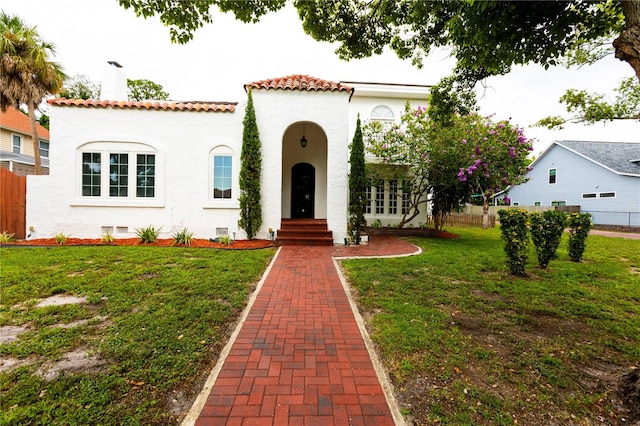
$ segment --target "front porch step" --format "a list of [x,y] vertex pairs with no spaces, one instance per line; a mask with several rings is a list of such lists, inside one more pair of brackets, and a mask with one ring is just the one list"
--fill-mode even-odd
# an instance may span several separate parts
[[283,219],[280,228],[277,232],[276,245],[301,245],[324,246],[329,246],[333,245],[333,240],[332,231],[328,229],[326,219]]

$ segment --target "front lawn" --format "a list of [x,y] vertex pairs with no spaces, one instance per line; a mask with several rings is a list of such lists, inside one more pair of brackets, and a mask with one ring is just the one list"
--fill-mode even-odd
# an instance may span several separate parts
[[[167,247],[111,247],[0,248],[0,283],[1,287],[0,324],[4,337],[16,329],[17,339],[0,341],[0,366],[16,363],[16,367],[0,372],[0,425],[160,425],[175,424],[189,408],[215,362],[250,294],[274,254],[274,249],[241,251]],[[87,298],[83,303],[37,307],[37,302],[54,295]]]
[[368,328],[396,390],[404,415],[418,424],[486,425],[505,424],[632,424],[640,419],[639,382],[632,368],[640,366],[640,241],[590,236],[582,263],[568,261],[565,235],[558,253],[559,259],[551,261],[547,270],[539,270],[532,246],[527,269],[528,277],[516,278],[509,275],[499,230],[451,229],[460,239],[411,239],[425,251],[419,256],[390,259],[357,259],[343,262]]

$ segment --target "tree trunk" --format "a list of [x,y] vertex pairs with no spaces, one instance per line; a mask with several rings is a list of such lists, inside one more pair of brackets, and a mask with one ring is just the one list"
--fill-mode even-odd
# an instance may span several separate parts
[[621,3],[625,20],[625,27],[619,37],[614,40],[613,45],[615,49],[615,57],[621,60],[629,63],[634,70],[639,81],[640,81],[640,0],[623,0]]
[[39,138],[37,132],[36,120],[35,115],[35,107],[31,102],[27,103],[28,107],[28,115],[30,123],[31,129],[31,134],[33,143],[34,157],[34,172],[37,176],[41,174],[41,159],[39,147]]
[[484,229],[488,229],[489,227],[489,208],[488,197],[483,197],[483,207],[482,228]]

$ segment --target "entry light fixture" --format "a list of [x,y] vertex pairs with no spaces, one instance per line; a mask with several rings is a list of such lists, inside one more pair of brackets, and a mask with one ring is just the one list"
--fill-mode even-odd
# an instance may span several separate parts
[[301,139],[300,140],[300,144],[302,148],[305,148],[307,145],[308,141],[305,136],[305,124],[303,121],[303,134]]

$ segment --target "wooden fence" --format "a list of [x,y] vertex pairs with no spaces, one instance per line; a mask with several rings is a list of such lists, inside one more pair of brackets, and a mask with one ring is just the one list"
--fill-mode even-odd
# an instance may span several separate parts
[[14,238],[21,239],[25,239],[26,225],[26,177],[18,176],[6,169],[0,167],[0,232],[8,232],[14,234]]

